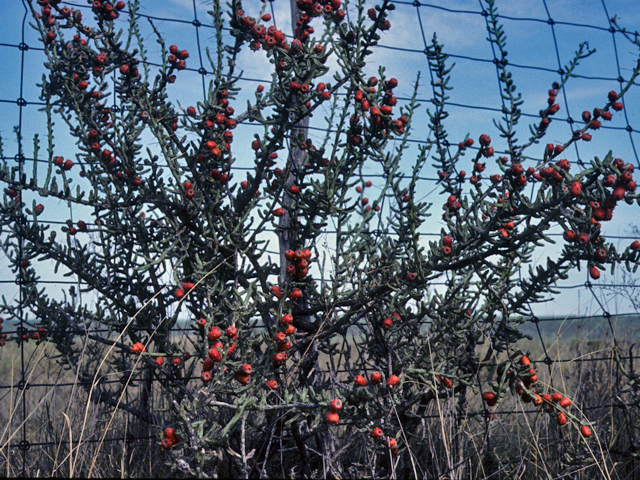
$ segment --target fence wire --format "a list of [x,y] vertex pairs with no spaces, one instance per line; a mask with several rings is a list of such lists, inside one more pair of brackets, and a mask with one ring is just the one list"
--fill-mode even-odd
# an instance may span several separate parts
[[[38,111],[46,105],[39,99],[35,85],[42,73],[43,50],[29,24],[30,10],[24,1],[12,3],[2,22],[4,32],[0,38],[0,57],[17,59],[12,70],[0,74],[0,100],[4,119],[0,126],[4,148],[0,160],[22,172],[31,170],[34,163],[48,163],[47,160],[31,158],[12,141],[8,141],[7,129],[14,129],[17,139],[33,133],[33,126],[43,127],[42,116]],[[601,10],[591,14],[588,22],[572,22],[554,19],[554,1],[538,0],[532,11],[539,12],[539,16],[499,14],[507,32],[547,28],[545,41],[552,44],[552,62],[537,63],[524,61],[524,54],[508,65],[521,78],[539,78],[541,97],[554,79],[562,80],[566,74],[564,66],[569,59],[566,53],[572,47],[566,44],[571,35],[559,35],[559,29],[570,29],[575,37],[608,34],[610,44],[594,45],[613,52],[606,68],[590,69],[586,72],[577,71],[574,78],[590,88],[606,92],[611,84],[624,85],[627,70],[623,59],[629,46],[614,27],[615,18],[610,10],[611,1],[601,0]],[[426,55],[432,33],[428,28],[436,23],[451,29],[456,22],[483,22],[488,26],[488,14],[482,1],[455,2],[465,7],[455,8],[448,2],[398,1],[395,15],[402,19],[401,29],[410,33],[412,41],[406,44],[407,35],[389,33],[376,49],[382,59],[399,58],[420,65],[431,74]],[[553,318],[537,317],[533,311],[526,321],[544,356],[532,362],[547,366],[550,379],[553,364],[613,362],[611,356],[584,354],[576,358],[552,358],[547,330],[540,325],[556,322],[567,324],[605,324],[615,345],[619,344],[615,320],[638,321],[638,312],[613,311],[602,297],[602,289],[633,289],[638,285],[613,281],[596,285],[588,281],[558,285],[557,289],[578,290],[597,305],[595,314]],[[181,17],[140,12],[140,22],[151,21],[173,31],[180,30],[183,38],[189,38],[195,49],[192,54],[197,60],[185,69],[198,76],[191,77],[206,99],[207,85],[213,74],[207,70],[206,57],[207,37],[214,34],[214,28],[203,15],[202,4],[192,0],[191,11],[180,10]],[[20,400],[21,421],[20,438],[17,445],[22,455],[22,476],[26,474],[28,449],[56,446],[49,442],[35,442],[27,437],[29,390],[38,388],[71,389],[88,382],[66,382],[28,381],[30,360],[22,340],[19,344],[20,359],[18,376],[14,381],[0,380],[0,401],[8,394]],[[601,127],[603,132],[624,134],[625,142],[615,141],[640,168],[636,144],[640,132],[633,122],[637,121],[638,89],[635,84],[626,98],[621,120]],[[480,101],[482,96],[461,101],[453,96],[447,105],[461,115],[477,116],[485,114],[493,118],[502,114],[502,109]],[[490,67],[500,61],[492,43],[490,50],[482,49],[482,55],[459,51],[449,53],[450,59],[472,69]],[[561,92],[563,111],[553,122],[564,125],[568,134],[573,134],[580,108],[568,92]],[[282,2],[269,0],[267,8],[272,15],[274,25],[289,25],[291,19],[282,15]],[[129,436],[104,439],[87,438],[86,442],[113,442],[156,441],[156,436]],[[3,331],[13,340],[29,329],[22,311],[15,327]],[[266,73],[250,71],[241,80],[249,85],[271,82]],[[25,293],[7,267],[0,276],[0,285],[16,285],[20,301]],[[574,143],[575,161],[581,163],[592,156],[590,148]],[[80,280],[63,280],[44,277],[39,283],[59,286],[83,284]],[[619,401],[584,408],[626,409],[632,406]],[[84,3],[64,2],[87,16],[91,7]],[[540,118],[534,107],[522,111],[522,118],[533,120]],[[409,140],[415,144],[426,144],[430,139],[418,132]],[[430,105],[430,86],[420,90],[422,104]],[[630,347],[629,355],[619,357],[631,365],[639,358]],[[66,225],[65,221],[43,218],[38,221],[54,226]],[[493,412],[497,416],[520,414],[524,411],[515,409]],[[607,237],[630,243],[635,237],[618,234]],[[437,175],[420,177],[436,189]],[[496,81],[493,87],[500,94],[499,69],[495,67]],[[469,416],[488,415],[486,410],[466,412]],[[326,133],[322,126],[311,125],[309,130]],[[439,233],[424,232],[425,238],[439,237]],[[154,8],[154,2],[144,0],[143,6]],[[529,409],[523,413],[538,414],[540,409]],[[408,101],[411,97],[398,95],[400,101]],[[92,330],[91,333],[111,333],[107,330]],[[118,379],[101,382],[105,384],[122,382]],[[159,67],[158,63],[148,62],[149,67]],[[240,165],[238,171],[251,169]],[[68,218],[73,219],[73,212],[69,211]],[[466,81],[464,73],[456,72]],[[199,381],[199,377],[184,380]],[[436,82],[431,75],[431,86]]]

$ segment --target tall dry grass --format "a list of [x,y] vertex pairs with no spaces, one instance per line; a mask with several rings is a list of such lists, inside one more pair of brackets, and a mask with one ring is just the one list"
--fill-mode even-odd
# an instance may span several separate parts
[[[130,414],[97,401],[91,401],[87,390],[92,388],[91,381],[86,389],[76,374],[56,360],[53,345],[43,342],[38,345],[31,341],[21,346],[13,342],[4,345],[0,355],[0,376],[3,387],[16,386],[21,378],[23,354],[25,361],[25,377],[29,388],[2,388],[0,395],[0,474],[9,477],[22,476],[87,477],[90,471],[92,477],[167,477],[167,471],[158,452],[157,428],[140,421]],[[134,403],[142,388],[138,385],[130,385],[125,390],[123,404]],[[115,391],[119,382],[107,383],[110,377],[117,378],[105,369],[106,387]],[[24,438],[29,444],[28,450],[20,449],[20,443]],[[151,404],[158,401],[157,395],[151,398]]]

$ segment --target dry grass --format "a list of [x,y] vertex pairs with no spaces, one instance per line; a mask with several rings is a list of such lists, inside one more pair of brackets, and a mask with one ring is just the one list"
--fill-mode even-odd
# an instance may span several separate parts
[[[2,428],[0,435],[0,475],[13,476],[51,476],[60,477],[87,476],[95,460],[92,477],[147,477],[166,476],[165,469],[159,461],[156,439],[149,440],[156,432],[120,410],[113,411],[102,404],[89,401],[89,396],[72,371],[64,368],[52,358],[55,348],[45,342],[38,345],[31,341],[21,347],[12,341],[3,347],[0,359],[0,378],[5,378],[4,385],[17,385],[21,377],[21,359],[24,354],[27,389],[7,388],[1,390],[0,419]],[[130,443],[123,441],[128,434],[146,438]],[[138,395],[137,387],[128,387],[127,398]],[[29,444],[29,450],[20,449],[19,444],[24,438]]]

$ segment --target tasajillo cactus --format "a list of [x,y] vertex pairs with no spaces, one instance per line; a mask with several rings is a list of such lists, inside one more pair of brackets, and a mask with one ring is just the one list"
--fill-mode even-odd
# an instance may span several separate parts
[[[270,14],[249,15],[238,0],[231,1],[228,9],[215,0],[211,11],[216,29],[207,98],[184,108],[170,100],[169,88],[191,64],[190,53],[156,35],[163,57],[150,59],[137,26],[139,2],[91,1],[92,19],[56,0],[29,1],[45,49],[47,73],[41,88],[48,116],[65,121],[78,149],[73,161],[58,155],[49,125],[46,177],[5,167],[0,175],[8,188],[0,212],[6,253],[13,263],[45,259],[65,267],[79,279],[84,295],[72,288],[61,302],[40,288],[36,268],[28,264],[18,272],[23,292],[19,304],[3,305],[4,317],[16,318],[23,309],[43,333],[38,341],[52,342],[97,401],[125,410],[151,426],[174,468],[204,476],[277,476],[295,467],[309,477],[328,468],[338,476],[373,475],[373,471],[432,471],[435,462],[421,441],[426,429],[422,419],[432,403],[454,398],[459,409],[481,392],[488,413],[511,391],[590,437],[589,421],[548,394],[517,342],[524,337],[517,327],[531,312],[529,305],[549,298],[555,283],[574,269],[586,265],[594,282],[607,265],[635,268],[640,260],[637,242],[620,252],[604,239],[601,223],[611,219],[619,202],[638,203],[633,166],[606,152],[584,169],[563,154],[573,142],[585,142],[623,106],[621,99],[638,74],[638,66],[624,89],[603,94],[601,104],[583,114],[584,125],[562,144],[540,144],[559,107],[554,98],[587,52],[582,44],[564,75],[553,84],[525,143],[517,141],[521,102],[509,70],[504,36],[493,0],[486,0],[490,39],[506,61],[498,63],[505,107],[497,125],[500,141],[490,138],[488,129],[451,142],[446,131],[448,78],[451,71],[443,48],[434,37],[427,53],[434,80],[428,143],[422,146],[410,169],[403,168],[417,97],[403,103],[393,94],[400,82],[381,68],[378,74],[365,79],[364,64],[385,31],[393,32],[393,3],[385,0],[370,8],[355,0],[349,23],[341,0],[297,0],[298,18],[292,37],[272,24]],[[271,83],[258,86],[246,107],[240,102],[238,57],[246,47],[269,59]],[[70,203],[83,217],[55,232],[43,220],[48,212],[39,200],[30,206],[21,200],[24,191]],[[420,199],[421,173],[431,161],[438,172],[442,204],[431,207]],[[562,253],[538,265],[534,262],[559,224],[565,233]],[[426,242],[420,231],[430,212],[442,213],[441,239]],[[254,157],[249,171],[234,167],[239,140]],[[326,130],[309,135],[308,119],[325,111]],[[130,384],[143,386],[136,402],[121,401]],[[103,369],[123,381],[114,385],[97,381]],[[129,15],[129,28],[117,32],[115,19]],[[260,128],[252,139],[239,130],[244,124]],[[154,391],[160,391],[164,409],[152,408]],[[380,173],[372,181],[363,175],[364,169]]]

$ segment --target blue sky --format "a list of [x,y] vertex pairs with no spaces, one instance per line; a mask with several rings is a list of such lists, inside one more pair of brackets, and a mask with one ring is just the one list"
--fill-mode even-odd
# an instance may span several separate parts
[[[608,90],[619,90],[618,75],[628,79],[640,50],[619,35],[609,33],[610,20],[615,14],[619,24],[633,31],[640,23],[640,5],[630,0],[546,0],[509,1],[497,0],[497,7],[503,19],[514,80],[524,98],[523,113],[534,115],[546,105],[547,91],[559,75],[554,71],[568,63],[581,42],[586,42],[597,52],[582,61],[576,72],[583,77],[571,79],[558,98],[561,108],[550,128],[546,142],[563,143],[570,134],[567,111],[579,124],[581,112],[605,105]],[[428,135],[426,111],[431,93],[426,58],[422,51],[435,32],[456,65],[451,73],[450,114],[447,125],[452,143],[457,143],[467,134],[476,139],[483,133],[491,135],[495,149],[500,151],[500,139],[492,120],[500,115],[482,108],[499,106],[499,89],[491,46],[486,40],[486,20],[480,13],[483,2],[476,0],[432,0],[417,7],[410,1],[397,2],[397,8],[390,18],[392,27],[383,37],[367,67],[375,75],[378,65],[385,65],[388,74],[399,79],[396,95],[402,99],[410,96],[418,73],[421,77],[418,95],[423,104],[414,121],[413,139],[424,140]],[[0,30],[0,48],[5,68],[0,69],[0,133],[4,141],[4,154],[11,159],[17,152],[11,129],[20,122],[20,110],[15,102],[21,95],[28,103],[22,110],[22,124],[27,156],[32,156],[32,137],[38,132],[44,141],[44,117],[31,102],[37,101],[39,93],[35,85],[42,77],[43,54],[34,48],[22,52],[16,47],[22,40],[31,47],[40,47],[34,31],[28,26],[22,28],[25,9],[22,1],[13,0],[3,5],[3,26]],[[154,23],[162,33],[168,45],[173,43],[192,52],[187,64],[191,68],[208,67],[204,54],[205,47],[213,45],[213,33],[207,13],[209,2],[186,0],[141,0],[141,13],[157,17]],[[594,133],[593,141],[566,152],[570,161],[580,158],[587,162],[595,156],[603,157],[611,148],[616,156],[640,166],[634,148],[640,152],[640,134],[623,130],[628,125],[640,131],[640,90],[636,84],[625,97],[626,108],[602,129]],[[600,313],[592,294],[584,289],[563,290],[562,301],[539,307],[539,314]],[[264,53],[245,51],[239,59],[247,79],[239,84],[252,93],[258,80],[269,81],[268,62]],[[184,71],[170,93],[183,106],[193,105],[203,96],[202,76],[196,72]],[[616,219],[605,226],[604,232],[614,236],[627,236],[633,225],[638,226],[637,208],[622,206],[616,212]],[[290,32],[289,0],[275,0],[265,5],[280,29]],[[425,182],[425,199],[434,202],[434,219],[428,230],[435,233],[442,227],[438,222],[441,201],[435,183]],[[75,151],[73,143],[64,138],[64,124],[57,120],[57,153],[72,159]],[[159,50],[148,23],[144,20],[141,25],[151,58],[158,58]],[[56,210],[56,218],[62,220],[74,216],[62,202],[48,202],[47,213]],[[257,16],[262,1],[244,1],[245,12]],[[584,283],[587,274],[584,270],[572,276],[565,284],[572,285]],[[242,158],[251,158],[248,147],[243,152],[240,139],[237,144],[238,165],[242,167]],[[250,138],[257,129],[245,127],[237,129],[237,138]],[[199,29],[200,56],[197,45],[196,28],[189,24],[196,16],[205,25]],[[82,10],[85,17],[90,15],[86,2],[67,2]],[[623,278],[604,274],[600,282],[619,283]],[[521,124],[519,139],[528,138],[527,118]],[[601,290],[595,290],[603,302],[617,302]],[[629,305],[612,305],[610,310],[629,311]],[[430,166],[424,173],[425,177],[436,177]],[[554,250],[550,248],[539,255],[541,260]],[[407,169],[415,153],[414,149],[407,157]],[[243,101],[236,101],[236,112],[241,110]],[[24,76],[19,74],[24,53]],[[618,246],[623,249],[629,240],[625,239]],[[313,121],[321,126],[321,114]],[[182,24],[165,19],[183,20]]]

